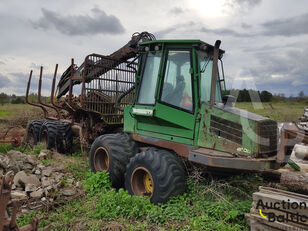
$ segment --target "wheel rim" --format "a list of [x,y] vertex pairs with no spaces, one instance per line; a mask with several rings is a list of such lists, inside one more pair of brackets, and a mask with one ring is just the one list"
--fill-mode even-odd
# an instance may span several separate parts
[[153,178],[151,174],[147,169],[142,167],[139,167],[135,169],[131,177],[131,184],[134,195],[139,195],[148,196],[150,199],[153,195],[154,189],[154,183]]
[[109,156],[108,152],[105,148],[101,147],[100,147],[98,148],[97,148],[94,154],[94,167],[96,171],[108,171],[109,167]]

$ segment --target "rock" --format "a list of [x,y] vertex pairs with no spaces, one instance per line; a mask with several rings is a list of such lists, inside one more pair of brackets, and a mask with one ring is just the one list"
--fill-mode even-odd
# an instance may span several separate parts
[[57,175],[55,177],[56,181],[60,181],[60,178],[61,180],[64,176],[64,174],[62,173],[58,173],[54,174]]
[[40,175],[41,173],[41,171],[37,169],[37,171],[36,169],[34,173],[37,175]]
[[38,163],[37,168],[41,169],[41,170],[46,168],[45,165],[41,164],[39,164]]
[[33,192],[37,190],[37,187],[33,184],[27,184],[25,187],[25,192]]
[[52,151],[50,150],[43,149],[45,150],[41,150],[40,154],[38,155],[38,159],[41,160],[50,159],[52,156]]
[[11,191],[11,198],[14,199],[26,199],[28,198],[25,192],[19,191]]
[[42,201],[46,201],[46,197],[42,197],[41,200]]
[[38,178],[34,175],[28,175],[23,171],[19,171],[14,177],[14,184],[17,186],[26,186],[28,184],[33,184],[38,187],[39,185],[40,187],[40,182]]
[[21,186],[20,183],[21,178],[23,178],[27,177],[27,174],[23,171],[19,171],[16,175],[15,173],[14,179],[13,181],[15,186]]
[[52,185],[53,183],[53,181],[52,180],[47,178],[48,177],[43,177],[42,180],[42,187],[44,187],[44,188]]
[[0,167],[5,170],[3,171],[6,172],[13,170],[12,171],[16,174],[19,170],[20,172],[20,168],[17,163],[13,161],[6,156],[0,155]]
[[42,170],[42,175],[45,176],[49,177],[51,174],[53,170],[51,167],[47,167],[46,169]]
[[27,162],[33,165],[36,165],[37,163],[36,157],[32,155],[27,155]]
[[45,188],[44,189],[44,193],[46,197],[48,197],[50,192],[54,191],[53,185],[52,187],[51,185]]
[[14,150],[10,150],[6,155],[12,160],[15,161],[27,162],[28,159],[26,154],[24,154],[19,151]]
[[23,167],[23,169],[33,170],[31,169],[33,168],[32,164],[28,163],[25,163]]
[[30,193],[30,197],[33,198],[38,199],[42,197],[43,195],[43,191],[44,193],[43,189],[40,189],[36,191]]
[[63,190],[62,195],[67,196],[72,196],[76,194],[76,191],[72,189],[65,189],[67,190]]

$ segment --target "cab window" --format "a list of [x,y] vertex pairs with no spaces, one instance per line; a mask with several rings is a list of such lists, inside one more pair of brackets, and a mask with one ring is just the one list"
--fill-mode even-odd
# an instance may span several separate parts
[[138,104],[153,105],[155,104],[155,93],[158,77],[159,68],[160,64],[161,56],[161,52],[151,53],[150,51],[147,56],[146,61],[142,75],[142,78],[139,93],[137,102]]
[[[200,88],[201,94],[201,102],[209,102],[210,100],[211,90],[212,72],[213,62],[212,58],[207,56],[204,52],[199,52],[200,67],[201,81],[201,90]],[[221,89],[219,79],[219,73],[217,77],[216,87],[215,102],[222,102],[221,93]]]
[[176,107],[182,109],[186,110],[191,111],[193,110],[192,89],[192,74],[190,73],[191,67],[191,59],[190,50],[168,50],[167,60],[165,66],[164,78],[162,88],[161,96],[160,100],[165,103]]

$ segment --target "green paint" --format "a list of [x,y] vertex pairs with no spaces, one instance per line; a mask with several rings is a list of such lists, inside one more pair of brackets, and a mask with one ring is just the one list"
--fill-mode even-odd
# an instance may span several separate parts
[[[150,51],[146,52],[142,52],[143,58],[150,54],[153,58],[159,52],[160,64],[158,65],[157,58],[154,64],[149,63],[151,59],[140,58],[139,62],[144,61],[148,64],[139,63],[139,68],[136,79],[136,88],[137,96],[134,101],[133,105],[126,107],[124,111],[124,131],[194,146],[197,148],[201,147],[212,148],[221,151],[231,153],[242,156],[258,156],[258,148],[256,130],[256,123],[269,119],[251,114],[248,116],[246,111],[233,108],[232,110],[225,110],[220,102],[220,95],[216,96],[218,106],[211,106],[209,103],[200,101],[200,96],[205,101],[210,93],[205,91],[209,91],[210,87],[205,85],[211,83],[206,79],[201,86],[201,78],[208,78],[211,74],[211,66],[204,72],[200,72],[205,66],[206,60],[202,55],[197,46],[207,44],[199,40],[157,40],[141,43],[140,47],[146,46]],[[222,119],[242,125],[242,143],[235,142],[214,133],[210,128],[212,115]],[[154,73],[158,73],[151,85],[146,86],[154,97],[154,103],[151,105],[142,105],[137,101],[143,78],[144,73]],[[172,98],[178,89],[182,89],[182,94],[179,99],[176,97]],[[209,51],[213,48],[209,44]],[[142,86],[143,94],[144,95],[144,86]],[[159,45],[159,51],[155,51]],[[220,80],[224,85],[224,79]],[[190,58],[187,58],[188,51]],[[186,92],[186,99],[183,97]],[[145,72],[142,68],[147,68]],[[168,92],[173,93],[168,96]],[[209,65],[213,65],[211,61]],[[155,70],[152,68],[160,68]],[[183,85],[181,81],[185,81]]]

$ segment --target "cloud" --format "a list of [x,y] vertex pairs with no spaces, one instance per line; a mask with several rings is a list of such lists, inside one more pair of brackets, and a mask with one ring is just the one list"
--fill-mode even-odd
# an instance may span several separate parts
[[185,13],[185,10],[183,8],[179,7],[176,7],[172,8],[169,12],[169,13],[177,15]]
[[0,73],[0,88],[3,88],[9,85],[11,81],[10,80],[7,76],[3,75]]
[[[294,49],[288,52],[281,54],[276,54],[269,51],[265,53],[260,52],[255,54],[255,55],[259,62],[259,65],[248,69],[255,80],[258,89],[267,90],[274,93],[283,93],[287,95],[296,94],[302,90],[307,94],[308,92],[308,82],[306,81],[308,77],[308,66],[304,65],[308,62],[308,48],[304,48],[303,50]],[[299,59],[302,62],[298,62]]]
[[[29,76],[29,73],[25,73],[17,72],[16,73],[0,74],[0,92],[4,92],[10,94],[25,95]],[[52,80],[52,76],[51,74],[47,74],[43,76],[42,83],[42,95],[50,95],[51,86]],[[33,74],[32,77],[30,89],[30,93],[33,92],[37,93],[38,89],[38,85],[39,75],[37,72],[37,74]]]
[[252,28],[252,25],[246,24],[247,23],[242,23],[241,26],[243,29],[247,29]]
[[308,34],[308,13],[284,19],[279,19],[270,21],[263,24],[261,25],[265,28],[264,35],[272,36],[273,35],[279,35],[288,37],[293,36],[299,35]]
[[199,30],[202,32],[208,33],[212,33],[218,35],[225,36],[242,37],[252,37],[256,35],[252,33],[241,33],[231,29],[220,28],[216,29],[208,29],[204,27],[203,27]]
[[0,65],[5,65],[5,62],[4,62],[0,60]]
[[61,15],[55,12],[42,8],[43,16],[35,22],[31,22],[34,28],[39,29],[49,30],[53,28],[64,34],[73,36],[76,35],[82,35],[105,34],[122,34],[125,30],[119,19],[113,15],[108,15],[103,11],[97,8],[93,8],[91,11],[91,15]]
[[[45,66],[42,64],[40,65],[32,62],[29,66],[30,69],[35,69],[40,70],[41,66]],[[44,67],[44,70],[48,70],[48,67]]]
[[235,11],[238,11],[245,12],[250,9],[258,5],[263,1],[261,0],[226,0],[224,4],[224,6],[228,9]]

